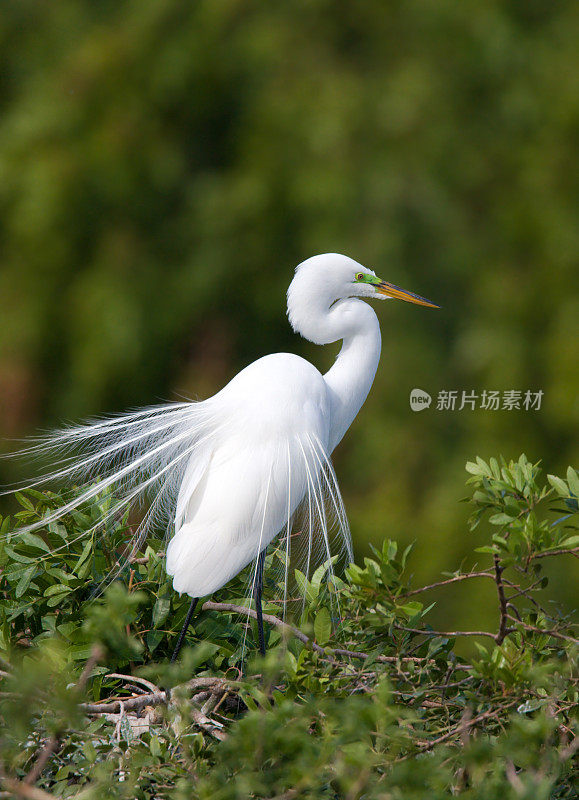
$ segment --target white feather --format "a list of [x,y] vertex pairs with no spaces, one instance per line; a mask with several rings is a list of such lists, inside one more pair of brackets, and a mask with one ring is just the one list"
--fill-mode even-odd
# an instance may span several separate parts
[[205,401],[167,404],[62,430],[31,444],[22,455],[52,458],[55,469],[30,483],[29,487],[51,486],[58,482],[87,484],[82,492],[23,531],[40,528],[99,496],[104,491],[114,491],[115,501],[101,523],[141,503],[151,503],[132,540],[135,548],[154,525],[164,524],[169,535],[166,566],[176,590],[197,597],[212,593],[250,563],[279,534],[285,533],[287,550],[284,571],[285,599],[289,580],[290,562],[299,561],[307,573],[319,560],[330,560],[336,537],[342,552],[351,560],[352,551],[346,514],[331,461],[331,453],[355,417],[371,386],[380,355],[380,334],[376,314],[353,294],[368,298],[376,291],[367,283],[356,283],[356,274],[375,274],[342,255],[329,254],[312,258],[300,265],[288,292],[288,317],[295,330],[320,345],[344,338],[342,350],[332,369],[324,377],[305,359],[283,353],[264,357],[245,368],[216,395]]

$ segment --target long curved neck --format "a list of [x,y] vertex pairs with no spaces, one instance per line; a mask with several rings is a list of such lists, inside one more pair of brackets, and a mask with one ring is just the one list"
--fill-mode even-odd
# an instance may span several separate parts
[[330,433],[330,452],[336,447],[352,423],[370,391],[379,361],[381,349],[381,337],[379,324],[376,315],[369,305],[362,301],[351,298],[337,303],[330,312],[338,314],[345,321],[350,322],[345,327],[347,333],[342,333],[343,345],[334,364],[324,377],[330,392],[332,404],[332,419]]
[[379,361],[381,348],[381,338],[378,319],[372,308],[364,301],[350,297],[333,302],[330,292],[325,297],[322,292],[299,291],[295,279],[288,292],[288,316],[293,329],[307,339],[317,344],[328,344],[343,339],[343,344],[335,363],[324,377],[330,395],[331,407],[330,440],[330,453],[341,440],[359,411],[367,396],[373,382]]

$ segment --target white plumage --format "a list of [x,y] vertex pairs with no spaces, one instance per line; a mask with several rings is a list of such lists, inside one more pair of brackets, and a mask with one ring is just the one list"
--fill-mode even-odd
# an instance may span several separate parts
[[152,524],[164,519],[169,531],[166,567],[176,590],[197,598],[216,591],[259,555],[278,534],[285,530],[289,565],[290,530],[299,529],[297,540],[306,571],[318,560],[329,558],[335,536],[349,559],[352,555],[347,519],[329,457],[362,406],[373,381],[380,355],[381,341],[378,320],[373,310],[359,298],[399,298],[430,307],[434,304],[379,279],[374,272],[339,254],[324,254],[300,263],[288,291],[288,316],[295,331],[319,345],[343,339],[342,349],[332,368],[323,376],[313,365],[296,355],[281,353],[260,358],[236,375],[220,392],[205,401],[168,404],[59,431],[27,449],[24,454],[47,453],[61,466],[28,486],[61,481],[85,481],[85,491],[26,530],[42,527],[107,490],[114,489],[115,503],[100,524],[146,498],[151,502],[133,541],[136,548]]
[[327,388],[320,373],[305,360],[291,354],[276,354],[259,359],[241,372],[210,401],[215,416],[224,420],[224,424],[211,440],[200,458],[193,454],[179,495],[174,535],[167,549],[167,571],[172,576],[175,590],[195,596],[210,594],[234,576],[263,550],[291,518],[306,492],[308,467],[313,478],[319,474],[313,442],[323,452],[328,453],[329,431],[328,418],[329,400]]

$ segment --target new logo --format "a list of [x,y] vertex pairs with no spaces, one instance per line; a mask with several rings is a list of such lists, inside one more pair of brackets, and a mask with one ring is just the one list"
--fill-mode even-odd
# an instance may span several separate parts
[[427,409],[431,405],[432,399],[428,393],[418,388],[414,388],[410,393],[410,406],[413,411],[418,412]]

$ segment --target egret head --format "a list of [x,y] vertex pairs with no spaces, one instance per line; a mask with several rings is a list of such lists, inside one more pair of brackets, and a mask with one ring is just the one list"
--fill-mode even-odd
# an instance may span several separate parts
[[363,303],[348,303],[348,298],[379,299],[400,299],[419,305],[438,308],[434,303],[383,280],[373,272],[347,256],[334,253],[329,253],[311,257],[299,265],[288,290],[288,316],[293,329],[314,343],[323,344],[338,340],[350,335],[363,324],[377,326],[376,315]]
[[353,297],[383,299],[399,299],[411,303],[433,308],[440,308],[436,304],[418,295],[403,289],[378,277],[374,272],[348,257],[340,254],[329,253],[312,257],[301,263],[296,270],[296,274],[288,292],[288,300],[293,294],[302,296],[308,294],[324,298],[330,305],[337,300]]
[[374,297],[378,299],[400,299],[415,304],[432,308],[440,308],[440,307],[423,297],[399,287],[376,276],[373,271],[362,268],[355,273],[352,284],[356,287],[351,296]]

